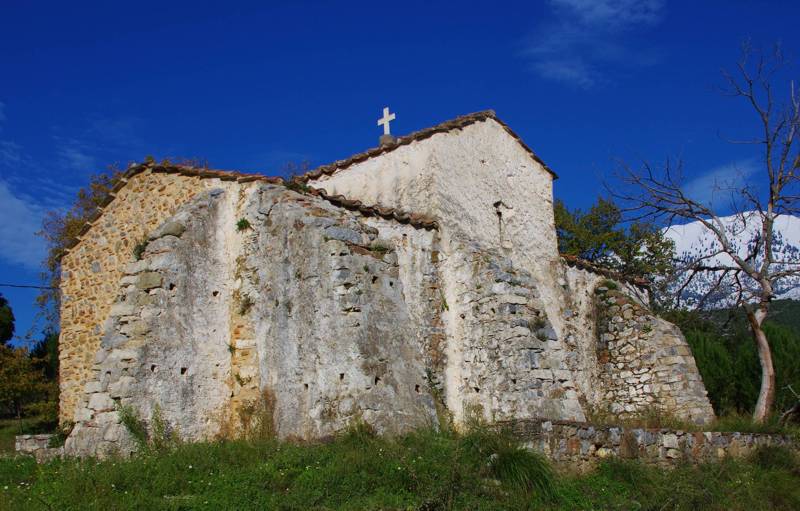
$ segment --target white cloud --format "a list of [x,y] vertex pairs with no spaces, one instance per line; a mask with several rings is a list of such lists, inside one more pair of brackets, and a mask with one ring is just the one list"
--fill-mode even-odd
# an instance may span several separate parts
[[12,141],[4,140],[0,140],[0,165],[7,166],[12,166],[20,164],[23,160],[22,147]]
[[663,17],[664,2],[660,0],[550,0],[553,17],[540,24],[535,33],[527,41],[522,55],[529,60],[532,70],[542,77],[581,88],[588,88],[606,81],[604,70],[609,67],[633,67],[650,64],[653,59],[649,52],[640,48],[630,49],[623,44],[624,33],[659,23]]
[[13,264],[18,264],[31,269],[38,269],[45,254],[45,245],[43,240],[34,234],[40,230],[44,211],[41,207],[29,199],[15,195],[5,181],[0,181],[0,234],[0,257]]
[[585,25],[602,26],[606,28],[621,28],[632,25],[641,24],[654,24],[661,20],[663,14],[664,0],[551,0],[551,4],[556,10],[573,17],[578,21]]
[[96,159],[90,152],[91,148],[79,141],[72,139],[68,139],[57,137],[58,145],[57,153],[61,164],[66,167],[77,170],[84,171],[95,171]]
[[714,207],[727,205],[731,198],[731,192],[736,193],[746,186],[748,181],[760,168],[754,160],[744,160],[726,164],[715,168],[687,182],[682,188],[683,192],[689,197],[704,204]]
[[104,145],[110,145],[121,148],[128,148],[140,146],[144,144],[138,134],[140,130],[142,122],[138,117],[118,117],[112,118],[101,116],[94,116],[89,119],[89,124],[82,138],[97,141],[102,141]]

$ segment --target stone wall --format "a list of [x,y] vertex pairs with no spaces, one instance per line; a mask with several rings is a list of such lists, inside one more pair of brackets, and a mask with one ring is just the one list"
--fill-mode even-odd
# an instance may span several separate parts
[[61,457],[64,451],[64,447],[51,447],[56,436],[52,434],[30,434],[26,435],[17,435],[15,438],[15,451],[19,454],[32,456],[40,463],[54,458]]
[[565,347],[556,334],[541,301],[539,283],[527,272],[514,266],[511,260],[470,242],[449,244],[443,266],[446,288],[441,298],[448,328],[447,404],[457,423],[462,423],[472,411],[489,421],[537,417],[582,420],[584,416],[572,375],[567,365]]
[[119,412],[127,408],[152,431],[156,414],[178,437],[188,440],[240,435],[258,423],[281,437],[317,438],[335,433],[355,421],[365,420],[381,432],[397,432],[437,423],[437,406],[431,384],[442,365],[438,283],[436,232],[345,211],[315,197],[300,195],[281,186],[252,183],[202,192],[151,233],[141,261],[129,263],[118,285],[118,293],[76,415],[76,425],[66,444],[67,454],[125,454],[136,448]]
[[90,377],[94,355],[100,345],[102,328],[117,292],[117,284],[126,265],[133,260],[133,248],[179,207],[201,190],[215,185],[214,180],[188,177],[176,174],[154,173],[149,170],[134,176],[117,194],[117,198],[108,204],[103,213],[75,247],[63,257],[61,283],[61,326],[59,344],[60,372],[60,400],[59,417],[61,422],[70,422],[84,386]]
[[220,188],[201,193],[151,234],[141,260],[129,263],[118,283],[118,296],[111,307],[100,346],[95,355],[91,378],[87,383],[74,416],[76,424],[65,446],[67,453],[91,453],[101,455],[130,452],[136,446],[121,420],[120,412],[127,407],[138,419],[148,422],[160,417],[170,430],[183,438],[196,440],[213,438],[227,418],[227,404],[232,392],[229,385],[232,372],[230,346],[232,342],[228,306],[225,300],[233,286],[232,260],[229,256],[237,251],[234,210],[239,191],[232,185],[227,193]]
[[279,437],[317,438],[338,432],[357,420],[364,420],[380,432],[393,433],[436,423],[436,408],[428,377],[437,358],[435,341],[438,287],[436,265],[437,233],[345,211],[323,201],[274,188],[261,188],[245,210],[252,229],[245,246],[240,294],[253,304],[246,315],[253,325],[260,361],[261,388],[274,397],[274,426]]
[[538,420],[534,421],[515,421],[500,425],[507,428],[529,448],[541,452],[554,461],[568,463],[572,466],[589,468],[600,460],[612,457],[627,459],[638,459],[646,463],[669,465],[681,462],[701,462],[719,460],[725,457],[743,457],[760,445],[780,445],[797,449],[797,445],[789,436],[773,434],[695,431],[631,428],[612,426],[597,427],[588,423],[561,421]]
[[[397,148],[376,159],[363,160],[316,184],[359,198],[434,216],[435,221],[417,222],[410,216],[311,190],[301,194],[258,177],[210,172],[167,174],[148,169],[132,177],[64,260],[62,336],[62,419],[78,422],[66,450],[75,454],[127,452],[134,446],[120,422],[120,407],[130,407],[145,423],[160,414],[171,430],[188,440],[241,435],[263,426],[282,437],[318,438],[338,431],[354,421],[365,420],[384,433],[432,424],[449,412],[460,425],[472,410],[491,421],[536,418],[583,420],[596,411],[631,415],[656,407],[702,423],[714,416],[687,345],[675,328],[650,314],[642,289],[619,282],[597,294],[608,276],[567,265],[557,255],[552,215],[552,175],[496,122],[490,119]],[[134,261],[133,246],[146,240],[141,261]]]
[[629,417],[643,413],[664,412],[700,424],[710,423],[715,415],[688,345],[678,328],[654,315],[647,307],[648,297],[646,290],[620,280],[611,280],[608,276],[565,264],[561,280],[565,296],[562,312],[565,326],[565,344],[570,355],[567,359],[588,414],[593,415]]
[[606,286],[602,285],[596,289],[597,315],[597,357],[600,368],[599,375],[600,402],[613,416],[623,417],[635,415],[653,408],[666,411],[699,424],[709,423],[715,417],[699,372],[687,342],[677,327],[653,315],[650,311],[621,291],[609,288],[617,285],[609,281]]
[[452,131],[438,132],[430,137],[401,146],[378,157],[356,162],[330,176],[323,175],[308,184],[370,204],[380,204],[429,215],[437,219],[443,239],[469,239],[514,261],[515,265],[529,272],[537,283],[542,305],[546,309],[557,335],[562,335],[562,321],[557,312],[561,299],[554,272],[558,269],[559,260],[553,213],[553,175],[536,159],[496,120],[489,118]]

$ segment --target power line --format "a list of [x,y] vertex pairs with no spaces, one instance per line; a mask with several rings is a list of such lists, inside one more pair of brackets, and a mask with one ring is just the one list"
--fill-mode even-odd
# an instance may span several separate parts
[[0,287],[19,288],[40,289],[44,289],[53,290],[58,288],[46,286],[27,285],[23,285],[11,284],[0,283]]

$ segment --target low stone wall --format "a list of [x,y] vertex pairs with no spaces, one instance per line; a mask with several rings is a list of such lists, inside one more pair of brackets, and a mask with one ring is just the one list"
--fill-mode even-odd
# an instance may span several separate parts
[[638,459],[647,463],[669,465],[684,461],[699,462],[718,460],[728,456],[741,458],[760,445],[782,445],[797,448],[798,444],[786,435],[731,432],[695,432],[676,430],[615,427],[597,427],[587,423],[564,421],[532,420],[504,423],[528,448],[541,452],[554,461],[587,468],[604,458],[617,457],[627,459]]
[[64,451],[64,447],[50,447],[51,441],[56,435],[50,434],[30,434],[28,435],[19,435],[15,437],[15,449],[18,454],[29,455],[34,456],[39,463],[53,458],[62,456]]

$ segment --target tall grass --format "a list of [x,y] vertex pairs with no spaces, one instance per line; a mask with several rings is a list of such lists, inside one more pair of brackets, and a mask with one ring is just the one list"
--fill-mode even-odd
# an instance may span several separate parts
[[393,438],[380,437],[362,423],[332,441],[321,443],[292,443],[273,440],[186,444],[159,453],[150,449],[128,460],[58,460],[38,466],[29,458],[0,458],[0,509],[152,509],[425,510],[470,509],[486,510],[579,509],[690,509],[733,510],[800,509],[800,465],[794,452],[778,448],[759,449],[750,459],[664,470],[628,461],[608,461],[585,475],[559,469],[555,472],[542,457],[523,449],[508,436],[480,428],[462,435],[428,429]]

